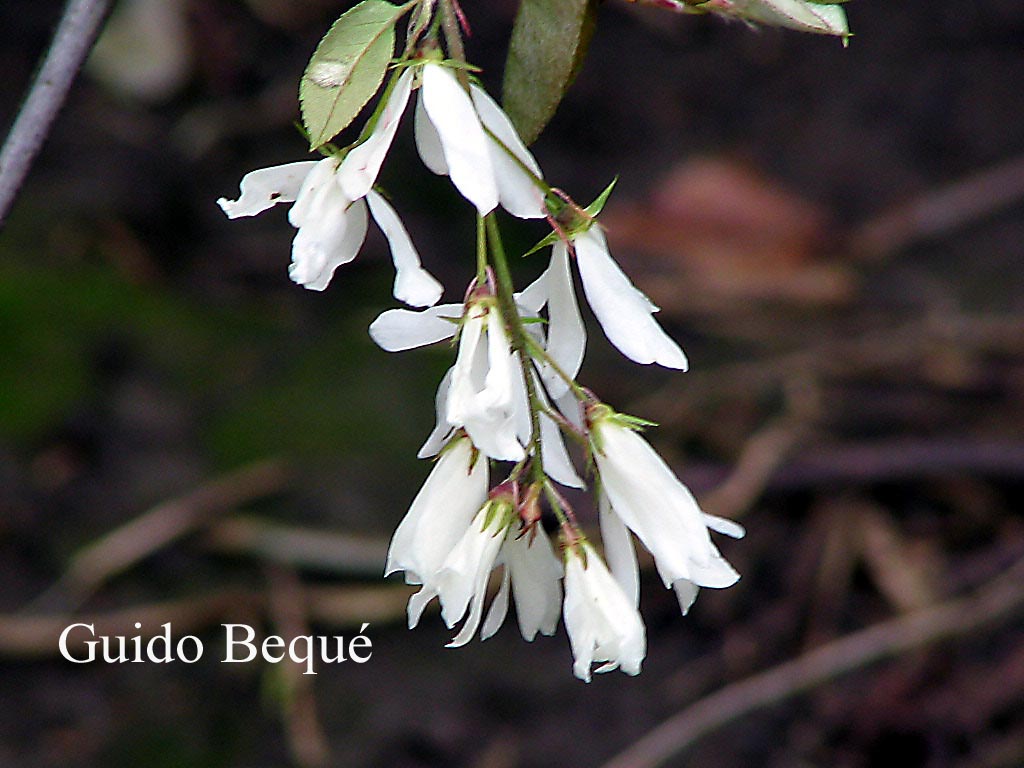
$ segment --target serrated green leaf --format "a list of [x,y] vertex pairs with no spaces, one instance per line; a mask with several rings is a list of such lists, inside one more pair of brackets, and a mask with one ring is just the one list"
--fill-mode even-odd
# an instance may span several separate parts
[[524,142],[528,145],[534,141],[549,121],[580,68],[596,24],[596,0],[522,0],[514,25],[504,74],[503,105]]
[[394,23],[405,10],[382,0],[363,0],[340,17],[320,42],[310,60],[301,80],[299,93],[303,122],[310,141],[311,149],[315,149],[330,140],[348,125],[379,88],[394,51],[395,39]]

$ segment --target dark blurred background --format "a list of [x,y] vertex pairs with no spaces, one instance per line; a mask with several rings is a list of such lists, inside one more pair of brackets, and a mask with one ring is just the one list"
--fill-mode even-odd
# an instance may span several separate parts
[[[297,79],[320,36],[347,4],[320,0],[124,1],[58,120],[0,240],[0,766],[232,766],[599,766],[680,709],[725,686],[876,624],[891,643],[906,636],[901,620],[984,590],[1024,557],[1024,129],[1024,5],[1017,0],[859,0],[846,5],[855,36],[846,50],[837,40],[605,2],[586,66],[534,150],[548,178],[585,204],[619,174],[604,220],[616,258],[662,308],[661,319],[691,357],[689,374],[639,368],[618,356],[594,326],[581,380],[618,409],[660,422],[648,435],[710,511],[744,520],[748,537],[721,545],[744,579],[725,593],[706,589],[687,618],[647,571],[641,606],[649,631],[649,655],[638,679],[612,672],[587,686],[573,678],[565,632],[525,644],[511,622],[493,639],[453,651],[436,612],[412,633],[404,628],[405,587],[378,579],[386,541],[430,468],[414,454],[433,423],[433,392],[452,355],[446,348],[388,356],[364,332],[376,313],[393,305],[388,250],[377,234],[321,295],[287,280],[291,230],[283,208],[229,223],[216,205],[248,170],[307,157],[295,124]],[[833,676],[729,723],[669,760],[667,765],[1011,768],[1024,764],[1024,627],[1014,599],[978,617],[927,627],[915,648],[867,665],[852,644],[853,673]],[[473,220],[467,205],[417,161],[408,118],[382,177],[426,264],[457,301],[473,268]],[[246,621],[272,633],[355,635],[367,621],[375,652],[370,663],[333,665],[308,678],[286,665],[220,665],[221,621]],[[166,621],[205,640],[207,656],[198,664],[71,665],[57,656],[58,631],[76,619],[124,635],[139,620],[147,637]],[[58,1],[0,3],[0,126],[9,126],[62,10]],[[496,95],[516,3],[464,4],[473,29],[467,53]],[[508,225],[509,244],[522,252],[545,233],[536,224]],[[542,255],[515,264],[522,285],[545,266]]]

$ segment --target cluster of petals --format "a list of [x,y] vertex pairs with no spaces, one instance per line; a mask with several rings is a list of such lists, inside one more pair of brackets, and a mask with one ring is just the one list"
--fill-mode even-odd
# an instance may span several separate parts
[[[480,636],[485,639],[495,633],[506,618],[510,591],[514,597],[520,629],[526,640],[533,640],[537,633],[552,635],[559,615],[561,567],[545,534],[522,534],[513,502],[503,498],[488,500],[488,461],[464,435],[458,435],[447,445],[393,536],[387,556],[385,575],[402,570],[407,583],[421,586],[408,603],[408,621],[410,628],[417,626],[425,607],[435,596],[440,598],[443,617],[449,629],[465,618],[464,625],[449,645],[460,646],[471,640],[484,620]],[[492,570],[503,566],[502,585],[483,621],[487,584]]]
[[441,296],[442,286],[422,268],[417,252],[393,207],[373,188],[411,95],[416,71],[421,71],[420,95],[415,114],[415,141],[425,165],[435,173],[449,175],[457,188],[484,215],[499,204],[520,218],[539,218],[545,215],[543,195],[536,183],[541,171],[519,138],[507,116],[479,86],[472,85],[468,94],[450,68],[434,61],[408,68],[393,82],[371,134],[340,160],[334,157],[290,163],[250,172],[242,178],[238,200],[218,199],[218,203],[229,218],[255,215],[279,203],[293,203],[288,219],[298,231],[294,239],[289,274],[294,281],[313,290],[325,290],[337,268],[355,259],[367,232],[367,207],[388,240],[397,271],[394,295],[411,306],[433,306]]
[[[449,339],[458,333],[459,343],[455,365],[442,377],[437,396],[437,425],[420,450],[419,457],[433,456],[456,430],[464,429],[478,449],[487,456],[497,460],[520,461],[525,457],[525,447],[530,441],[532,428],[523,367],[519,354],[512,349],[506,328],[506,321],[492,296],[469,300],[465,305],[442,304],[420,312],[398,309],[385,311],[371,325],[369,331],[374,341],[386,351],[397,352]],[[571,487],[582,487],[582,481],[574,469],[558,427],[548,414],[540,414],[541,439],[547,473],[558,482]],[[528,368],[536,383],[538,375],[532,365]],[[543,388],[537,387],[538,394],[543,398]]]

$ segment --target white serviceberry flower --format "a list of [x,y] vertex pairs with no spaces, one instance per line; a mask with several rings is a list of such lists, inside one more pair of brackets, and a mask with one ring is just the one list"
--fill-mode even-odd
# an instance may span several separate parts
[[448,175],[461,194],[475,206],[481,215],[490,213],[499,203],[512,215],[522,218],[543,218],[546,214],[544,194],[534,181],[542,176],[540,168],[519,137],[507,116],[482,88],[473,83],[468,94],[451,68],[435,62],[426,62],[422,67],[420,94],[415,113],[415,132],[417,148],[424,163],[435,174]]
[[[687,611],[696,596],[696,587],[724,588],[733,585],[740,576],[720,554],[710,538],[709,529],[738,538],[744,535],[743,528],[736,523],[702,512],[693,496],[649,444],[619,415],[606,406],[591,406],[588,414],[592,452],[600,478],[601,488],[614,515],[639,538],[654,557],[657,569],[666,587],[675,589],[683,612]],[[615,525],[614,520],[608,519],[609,528]],[[621,534],[617,546],[621,553]]]
[[636,607],[609,571],[600,557],[589,543],[581,541],[565,549],[564,619],[574,657],[574,675],[590,683],[592,663],[603,664],[594,671],[601,673],[619,668],[631,675],[638,675],[646,650],[645,629]]
[[448,645],[456,648],[470,641],[480,626],[490,573],[496,567],[504,565],[503,581],[484,622],[480,637],[485,640],[497,631],[507,614],[510,588],[514,595],[520,629],[525,639],[532,642],[538,631],[547,635],[553,634],[559,613],[561,569],[546,534],[524,533],[519,524],[515,505],[511,498],[499,492],[478,512],[471,525],[449,554],[438,577],[439,598],[442,604],[442,615],[449,629],[468,615],[462,628]]
[[299,230],[294,239],[289,274],[293,281],[313,290],[325,290],[337,267],[353,260],[361,247],[367,232],[367,208],[387,238],[396,269],[394,297],[412,306],[429,307],[439,300],[444,287],[422,267],[416,250],[395,211],[385,199],[372,189],[409,95],[412,73],[407,71],[398,80],[370,136],[341,160],[331,157],[316,161],[304,161],[254,171],[242,177],[239,200],[218,199],[218,203],[229,218],[255,215],[279,203],[294,202],[288,220]]
[[524,420],[528,424],[529,420],[521,366],[511,347],[503,317],[495,300],[487,298],[468,302],[459,334],[457,355],[448,390],[445,419],[455,427],[463,427],[478,448],[493,459],[519,461],[525,456],[519,433]]
[[442,565],[471,523],[477,512],[486,501],[488,484],[488,461],[473,446],[468,438],[461,436],[453,439],[441,454],[434,467],[393,536],[387,556],[385,575],[404,570],[406,583],[422,585],[421,590],[410,598],[408,609],[409,628],[416,627],[425,605],[438,593],[438,578]]
[[[519,355],[511,349],[500,311],[491,296],[469,301],[468,305],[442,304],[420,312],[399,309],[386,310],[369,327],[370,336],[385,351],[398,352],[448,339],[459,332],[459,351],[455,365],[442,377],[435,400],[437,415],[436,425],[417,455],[422,459],[434,455],[456,429],[464,428],[478,448],[492,459],[518,461],[523,458],[531,437],[529,406]],[[546,470],[553,479],[566,486],[582,487],[583,483],[574,469],[559,428],[546,412],[540,415],[541,441]],[[545,407],[549,402],[532,369],[538,395]]]
[[[668,368],[686,370],[688,365],[686,356],[675,342],[664,331],[652,315],[659,310],[644,294],[635,287],[611,256],[604,235],[599,226],[593,225],[584,231],[571,235],[585,296],[609,341],[627,357],[641,364],[657,363]],[[566,247],[561,243],[555,243],[556,258],[558,249]]]

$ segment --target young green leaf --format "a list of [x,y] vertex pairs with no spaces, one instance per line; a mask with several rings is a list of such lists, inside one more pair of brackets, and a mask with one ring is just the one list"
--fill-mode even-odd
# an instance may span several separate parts
[[394,50],[396,21],[405,10],[382,0],[364,0],[340,16],[320,42],[310,60],[301,81],[299,94],[303,121],[312,149],[322,146],[347,126],[379,88]]
[[596,23],[596,0],[522,0],[514,25],[504,74],[503,106],[526,144],[531,144],[545,127],[580,68]]

